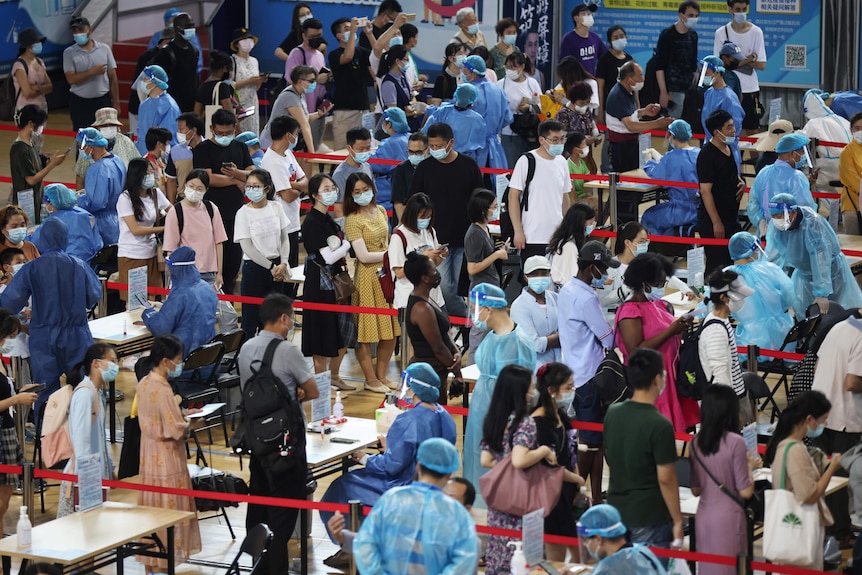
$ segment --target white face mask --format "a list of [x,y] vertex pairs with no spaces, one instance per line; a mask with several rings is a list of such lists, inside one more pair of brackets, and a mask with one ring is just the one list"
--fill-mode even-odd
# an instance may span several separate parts
[[861,130],[854,133],[853,134],[853,140],[857,143],[861,145],[862,145],[862,130]]
[[582,25],[588,28],[591,28],[594,24],[594,17],[590,14],[586,14],[582,19]]
[[514,81],[518,79],[521,73],[517,70],[506,69],[506,75],[507,79]]
[[633,87],[634,91],[639,91],[643,89],[644,85],[644,81],[640,81],[642,82],[637,82]]
[[586,113],[588,109],[588,106],[581,106],[575,105],[574,108],[577,113],[582,114]]
[[184,194],[186,199],[193,203],[197,203],[201,202],[205,194],[205,191],[198,191],[192,188],[187,186],[184,190]]
[[117,133],[117,126],[105,126],[99,128],[99,132],[107,139],[110,140],[115,138]]
[[247,53],[251,51],[255,44],[253,39],[249,38],[244,38],[238,42],[238,46],[242,51]]
[[34,132],[35,135],[40,135],[43,133],[44,125],[41,125],[35,129]]

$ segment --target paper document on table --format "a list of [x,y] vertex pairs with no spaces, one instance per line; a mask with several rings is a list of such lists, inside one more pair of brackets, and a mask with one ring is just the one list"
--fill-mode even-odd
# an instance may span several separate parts
[[755,422],[743,427],[742,432],[743,438],[745,442],[747,451],[750,454],[755,457],[757,456],[757,423]]
[[187,417],[189,419],[201,418],[205,418],[211,415],[226,405],[226,403],[221,402],[217,402],[204,405],[199,412],[188,414]]

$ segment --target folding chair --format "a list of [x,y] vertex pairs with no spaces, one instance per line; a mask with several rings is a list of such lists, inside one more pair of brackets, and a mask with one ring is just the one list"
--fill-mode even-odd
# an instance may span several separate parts
[[238,553],[228,568],[225,575],[241,575],[239,563],[240,557],[244,554],[248,554],[252,559],[250,575],[255,575],[261,560],[265,555],[273,536],[272,533],[266,524],[260,523],[248,530],[245,538],[242,543]]
[[112,274],[118,272],[118,258],[117,254],[118,246],[115,244],[105,246],[95,254],[89,263],[94,272],[97,274],[102,285],[102,297],[98,303],[93,308],[88,311],[88,317],[95,320],[97,308],[99,311],[99,316],[104,317],[111,313],[115,313],[122,310],[118,309],[120,300],[117,291],[107,292],[106,283]]
[[231,421],[232,430],[236,428],[239,410],[233,408],[232,396],[240,386],[240,380],[236,361],[239,349],[245,341],[246,335],[242,329],[237,329],[224,334],[217,334],[209,343],[220,342],[224,345],[223,359],[219,368],[219,373],[214,385],[219,390],[221,401],[226,402],[225,414]]
[[[221,361],[224,354],[224,345],[220,342],[211,342],[194,349],[184,360],[184,372],[192,372],[191,379],[181,381],[177,386],[183,399],[184,407],[203,407],[208,404],[218,402],[220,398],[219,390],[215,386]],[[224,407],[205,418],[203,427],[192,429],[190,432],[199,448],[196,433],[202,431],[207,431],[210,443],[212,443],[212,435],[211,431],[214,427],[221,426],[224,434],[225,445],[229,447],[229,442]],[[215,424],[210,423],[217,418],[219,422]]]

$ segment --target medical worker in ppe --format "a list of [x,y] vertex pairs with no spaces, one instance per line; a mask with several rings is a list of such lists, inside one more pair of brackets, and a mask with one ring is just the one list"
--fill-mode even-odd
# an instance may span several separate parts
[[478,94],[473,109],[485,120],[485,146],[479,150],[476,160],[480,167],[507,168],[507,162],[503,148],[498,136],[504,127],[510,125],[513,121],[513,115],[509,107],[507,96],[501,87],[494,83],[489,82],[485,77],[486,69],[486,63],[480,56],[472,55],[465,60],[462,75],[462,80],[470,83],[476,87]]
[[[644,152],[646,161],[644,167],[646,173],[650,178],[693,183],[698,184],[697,167],[697,157],[701,149],[690,145],[692,130],[689,123],[677,118],[668,127],[668,152],[662,157],[655,149],[650,148]],[[686,229],[696,224],[697,216],[697,200],[698,190],[696,185],[692,188],[668,187],[669,201],[651,207],[642,215],[641,222],[652,235],[677,235],[680,227]]]
[[105,245],[117,244],[119,237],[119,222],[116,206],[123,189],[126,177],[126,166],[123,160],[105,149],[109,142],[96,128],[88,127],[79,130],[76,139],[80,153],[87,159],[93,159],[94,163],[88,168],[85,177],[85,189],[83,194],[78,197],[78,205],[95,217],[96,226]]
[[731,115],[736,129],[733,139],[725,139],[738,166],[742,166],[739,148],[739,136],[742,132],[742,124],[745,114],[738,96],[726,83],[723,76],[725,70],[722,60],[716,56],[707,56],[701,63],[700,85],[708,87],[704,97],[701,119],[704,127],[705,137],[704,144],[709,142],[712,137],[710,130],[706,129],[706,120],[715,110],[724,110]]
[[[439,396],[440,380],[433,368],[428,363],[418,362],[408,366],[403,373],[402,396],[413,405],[395,418],[386,436],[378,436],[384,451],[378,455],[368,456],[364,449],[354,453],[353,458],[365,467],[343,475],[335,480],[325,493],[321,501],[345,503],[356,498],[364,505],[373,506],[384,492],[392,488],[410,484],[416,469],[416,460],[419,447],[426,439],[441,438],[454,445],[456,440],[456,427],[453,419],[437,401]],[[320,511],[322,522],[327,524],[333,512]]]
[[792,133],[781,137],[775,147],[778,158],[773,164],[765,167],[757,175],[751,189],[746,209],[751,223],[759,228],[759,234],[762,238],[766,233],[769,218],[768,205],[774,195],[781,193],[790,193],[794,198],[794,204],[811,208],[816,211],[817,205],[811,191],[811,184],[808,179],[799,169],[806,166],[808,159],[805,150],[810,138],[800,133]]
[[[506,365],[515,364],[535,372],[537,359],[533,338],[513,321],[506,310],[508,304],[503,290],[494,284],[482,283],[474,287],[469,293],[470,317],[474,329],[487,330],[488,333],[476,351],[475,358],[480,374],[476,382],[471,400],[470,410],[464,442],[464,477],[474,485],[479,485],[479,479],[487,471],[480,463],[481,454],[480,441],[483,436],[483,426],[499,373]],[[485,508],[484,500],[477,494],[476,506]]]
[[427,134],[428,127],[436,123],[444,123],[450,126],[453,132],[454,148],[458,153],[464,154],[478,161],[480,151],[484,150],[486,141],[485,119],[473,109],[478,96],[478,89],[472,84],[462,83],[456,88],[452,102],[445,103],[434,109],[429,107],[427,113],[428,119],[421,131]]
[[592,570],[593,575],[665,575],[666,571],[656,556],[645,545],[626,543],[626,528],[617,509],[608,504],[599,504],[591,507],[581,516],[577,524],[581,560],[591,559],[599,562]]
[[60,375],[68,372],[74,365],[83,360],[86,350],[94,342],[88,324],[88,311],[97,304],[102,295],[101,283],[93,270],[83,261],[65,252],[69,239],[68,227],[60,218],[50,217],[41,225],[41,256],[23,265],[0,296],[0,306],[19,314],[32,297],[32,316],[30,324],[30,347],[34,354],[31,364],[33,383],[46,383],[46,388],[40,393],[34,408],[35,417],[41,418],[41,409],[49,395],[60,388]]
[[258,135],[251,131],[245,131],[236,136],[235,140],[248,146],[247,147],[253,163],[256,167],[260,168],[265,154],[264,150],[261,149],[260,142]]
[[442,492],[451,475],[457,471],[461,463],[457,449],[445,439],[433,438],[425,441],[419,446],[416,466],[417,480],[410,485],[393,489],[384,494],[375,505],[356,536],[353,547],[358,571],[362,573],[385,573],[389,575],[406,575],[418,573],[437,574],[467,574],[475,572],[478,561],[478,543],[474,523],[467,509],[458,501]]
[[855,91],[840,91],[842,92],[826,93],[820,95],[826,105],[837,114],[849,121],[853,115],[862,111],[862,94]]
[[[746,298],[744,307],[731,313],[737,321],[736,338],[738,345],[744,347],[753,343],[762,349],[779,350],[785,337],[795,322],[788,312],[792,307],[797,317],[804,317],[805,309],[800,307],[792,282],[782,269],[761,256],[764,252],[758,239],[748,232],[737,232],[730,238],[728,248],[734,264],[726,268],[739,274],[747,285],[754,289],[754,294]],[[769,361],[764,355],[759,361]]]
[[[833,142],[846,145],[844,146],[828,146],[818,143],[816,147],[816,169],[812,177],[816,176],[817,191],[837,193],[842,192],[841,186],[830,186],[830,182],[841,180],[839,163],[842,149],[852,141],[850,123],[847,119],[835,113],[827,104],[825,100],[829,98],[830,94],[818,89],[810,89],[803,95],[803,112],[807,122],[801,131],[810,138],[824,142]],[[848,201],[843,196],[838,199],[825,199],[829,209],[829,222],[833,229],[837,231],[840,211],[852,211]]]
[[146,147],[146,135],[150,128],[161,127],[168,129],[173,135],[172,145],[176,145],[177,119],[181,113],[178,105],[172,96],[167,92],[168,86],[168,76],[164,69],[157,65],[151,65],[144,68],[138,82],[138,86],[143,85],[143,90],[147,92],[148,97],[141,100],[138,115],[136,147],[142,156],[146,155],[148,151]]
[[802,309],[806,309],[813,303],[817,303],[822,313],[827,313],[830,299],[846,309],[862,308],[862,291],[853,276],[845,257],[841,252],[837,236],[826,220],[809,207],[796,205],[793,195],[783,193],[773,196],[769,204],[771,220],[767,234],[767,254],[770,261],[782,267],[794,268],[791,278]]
[[[382,119],[382,129],[390,136],[381,141],[373,155],[374,158],[389,160],[396,160],[400,162],[407,160],[407,147],[410,130],[404,111],[396,107],[391,107],[384,111]],[[391,175],[396,165],[374,163],[371,164],[377,190],[376,202],[388,209],[392,209],[391,192]]]
[[[96,227],[95,218],[90,213],[76,205],[76,197],[75,192],[59,182],[47,186],[44,191],[46,200],[46,210],[51,218],[56,218],[63,221],[68,227],[68,245],[65,252],[88,263],[103,246],[103,241]],[[42,253],[44,249],[41,239],[43,229],[39,227],[32,236],[31,240]]]

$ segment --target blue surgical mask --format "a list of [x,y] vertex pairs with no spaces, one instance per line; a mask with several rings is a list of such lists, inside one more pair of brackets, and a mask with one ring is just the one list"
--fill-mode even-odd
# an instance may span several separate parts
[[86,45],[89,39],[88,34],[84,33],[73,34],[74,41],[77,45],[82,46]]
[[423,155],[408,155],[408,159],[413,166],[415,167],[419,165],[425,158]]
[[344,32],[341,36],[341,38],[344,43],[348,43],[350,40],[351,34],[348,30],[347,32]]
[[548,154],[554,157],[560,156],[564,150],[564,144],[550,144],[548,147]]
[[154,187],[155,183],[155,179],[154,174],[146,174],[143,180],[142,184],[144,189],[150,189]]
[[594,550],[590,547],[589,542],[593,539],[591,538],[585,542],[584,546],[591,558],[597,561],[601,560],[600,559],[599,554],[599,549]]
[[175,366],[168,374],[168,378],[176,378],[180,376],[183,372],[184,362],[178,362]]
[[389,45],[390,47],[398,45],[403,45],[403,38],[399,36],[393,36],[389,41]]
[[528,288],[537,294],[541,294],[545,292],[551,283],[551,278],[547,276],[542,277],[527,277]]
[[478,24],[474,24],[469,26],[468,25],[467,31],[469,34],[474,35],[478,33],[479,29],[479,25]]
[[18,273],[20,272],[24,265],[24,263],[21,263],[13,265],[13,276]]
[[465,74],[462,72],[460,75],[460,82],[463,83],[467,83],[469,82]]
[[117,363],[113,362],[109,362],[107,370],[106,368],[99,371],[104,382],[110,382],[115,381],[117,376],[119,372],[119,367]]
[[725,144],[729,145],[733,145],[734,144],[736,139],[735,136],[724,136],[724,140]]
[[252,202],[256,203],[261,201],[264,197],[264,192],[263,188],[259,187],[246,187],[245,192],[246,197]]
[[820,436],[823,432],[825,428],[825,424],[819,424],[817,428],[813,430],[809,428],[806,429],[806,436],[810,438],[816,438]]
[[806,155],[802,155],[799,162],[795,162],[795,166],[797,169],[801,169],[807,166],[808,164],[808,158]]
[[613,49],[617,51],[623,51],[627,46],[627,38],[621,38],[619,39],[613,40],[611,44]]
[[488,327],[486,321],[481,320],[477,318],[472,320],[473,327],[480,331],[487,331]]
[[374,191],[368,190],[363,192],[358,196],[354,196],[354,201],[357,205],[362,206],[366,206],[370,204],[374,197]]
[[17,244],[24,240],[27,234],[26,228],[14,228],[6,232],[7,237],[12,244]]
[[703,86],[708,87],[710,87],[714,85],[715,80],[714,76],[705,76],[703,79]]
[[39,42],[32,45],[31,48],[34,54],[38,55],[42,53],[43,47],[43,43]]
[[229,135],[225,136],[216,136],[214,139],[219,146],[226,147],[233,141],[234,137],[233,135]]
[[455,65],[459,67],[463,67],[465,61],[467,56],[463,54],[459,54],[461,55],[456,55],[455,60]]
[[195,38],[196,34],[196,30],[193,28],[189,28],[187,29],[183,29],[182,36],[185,40],[190,42]]
[[80,157],[82,157],[85,161],[89,161],[92,160],[92,155],[83,150],[80,150],[79,153]]
[[430,150],[429,153],[434,159],[439,160],[443,160],[448,156],[449,152],[446,148],[440,148],[442,149]]
[[741,13],[733,13],[733,14],[732,18],[735,23],[740,24],[744,24],[747,20],[747,14],[743,12]]
[[574,399],[575,395],[575,391],[574,390],[570,392],[563,394],[562,398],[557,399],[555,400],[558,407],[562,409],[567,409],[572,403]]
[[292,150],[294,150],[298,144],[299,139],[298,136],[289,144],[289,149]]
[[587,225],[585,231],[585,236],[589,236],[595,229],[595,225]]
[[660,287],[651,286],[650,291],[645,293],[646,298],[650,301],[656,301],[664,297],[666,289],[664,286]]
[[0,347],[0,355],[7,356],[14,350],[15,345],[15,338],[7,338]]
[[316,90],[317,86],[317,81],[310,83],[308,87],[305,89],[305,93],[308,94],[312,93]]
[[417,226],[419,230],[425,230],[429,228],[431,222],[431,218],[419,218],[421,219],[417,219]]
[[360,164],[363,164],[369,160],[371,156],[371,152],[354,152],[354,161]]
[[511,34],[509,35],[505,35],[503,39],[503,41],[505,44],[510,46],[515,45],[517,39],[517,35],[515,34]]
[[604,289],[605,282],[607,281],[608,275],[607,273],[604,273],[598,278],[593,277],[591,281],[591,286],[595,289]]
[[329,192],[323,192],[319,195],[319,199],[321,203],[328,207],[333,205],[337,202],[338,196],[338,191],[331,191]]
[[688,29],[693,29],[697,26],[699,18],[695,17],[696,18],[688,18],[685,20],[685,24]]

